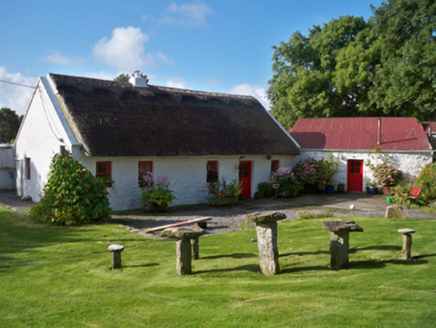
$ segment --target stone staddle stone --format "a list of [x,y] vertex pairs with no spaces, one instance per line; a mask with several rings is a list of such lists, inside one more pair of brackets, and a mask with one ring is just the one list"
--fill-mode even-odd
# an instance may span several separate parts
[[164,230],[163,229],[162,235],[169,238],[178,239],[192,239],[200,237],[200,236],[205,234],[205,230],[197,228],[183,227],[177,227],[173,228],[168,228]]
[[280,270],[278,258],[279,257],[277,243],[277,221],[285,219],[286,215],[280,212],[259,212],[250,214],[245,217],[248,221],[256,223],[257,239],[258,239],[259,259],[261,272],[266,275],[272,275],[279,274]]
[[322,222],[321,225],[324,229],[330,231],[334,232],[343,231],[350,231],[363,232],[363,227],[362,229],[359,225],[355,224],[355,221],[348,221],[340,220],[336,219],[338,220],[331,220]]
[[413,257],[411,257],[412,238],[411,234],[415,233],[415,230],[407,228],[403,229],[399,229],[398,232],[399,233],[403,234],[403,241],[401,258],[405,260],[409,260]]
[[112,252],[112,268],[115,269],[121,268],[121,253],[124,249],[124,246],[122,245],[113,244],[108,247],[108,251]]
[[325,221],[320,225],[326,230],[331,231],[330,238],[330,252],[331,256],[330,261],[330,266],[335,269],[339,270],[345,267],[349,263],[349,259],[348,255],[349,251],[349,232],[363,232],[363,228],[362,228],[353,221],[335,220],[328,220],[330,221]]
[[174,228],[168,228],[163,231],[162,235],[171,238],[179,239],[176,243],[176,270],[179,275],[187,275],[192,273],[192,260],[191,239],[197,239],[206,232],[202,229],[183,227],[178,227]]
[[257,212],[248,215],[244,218],[247,220],[254,223],[259,224],[263,223],[274,222],[282,220],[286,218],[286,214],[279,212]]

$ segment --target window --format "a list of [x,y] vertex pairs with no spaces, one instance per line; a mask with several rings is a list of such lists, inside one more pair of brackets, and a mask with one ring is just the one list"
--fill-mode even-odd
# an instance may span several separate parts
[[138,164],[138,184],[141,188],[144,184],[142,177],[148,172],[152,172],[152,162],[150,161],[139,161]]
[[277,160],[272,160],[271,163],[271,173],[272,173],[278,169],[279,167],[279,161]]
[[208,161],[207,164],[207,183],[213,183],[218,182],[218,172],[217,168],[218,166],[218,162],[216,161]]
[[31,159],[26,157],[25,160],[25,172],[26,178],[27,180],[31,180]]
[[111,172],[111,162],[97,162],[96,165],[96,175],[107,187],[111,187],[112,185]]

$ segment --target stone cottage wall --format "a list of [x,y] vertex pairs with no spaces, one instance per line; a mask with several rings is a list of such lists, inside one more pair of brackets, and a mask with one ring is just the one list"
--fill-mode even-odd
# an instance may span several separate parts
[[[347,160],[364,160],[363,186],[364,191],[366,187],[365,178],[373,179],[373,176],[371,170],[366,164],[370,159],[372,164],[377,164],[381,162],[380,158],[377,154],[364,151],[349,152],[331,151],[323,151],[301,150],[301,161],[309,157],[319,160],[322,158],[328,158],[331,152],[340,162],[338,171],[335,177],[335,184],[342,182],[347,186]],[[430,152],[415,153],[409,152],[401,152],[381,153],[387,155],[390,163],[404,172],[406,179],[409,181],[418,175],[425,165],[432,162],[432,153]]]

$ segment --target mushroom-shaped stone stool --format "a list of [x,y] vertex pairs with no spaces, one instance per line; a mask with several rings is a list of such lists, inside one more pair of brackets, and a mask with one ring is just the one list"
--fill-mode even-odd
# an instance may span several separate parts
[[331,257],[330,264],[331,268],[338,270],[342,269],[349,263],[349,259],[348,255],[349,251],[349,232],[363,232],[363,228],[362,228],[353,221],[335,220],[330,220],[328,221],[324,221],[321,225],[324,229],[331,232],[330,237],[330,251]]
[[[176,227],[174,228],[170,228],[163,230],[162,235],[169,238],[173,239],[177,239],[176,246],[176,268],[179,275],[187,275],[192,273],[192,266],[191,264],[192,258],[191,244],[190,239],[198,240],[201,235],[205,234],[205,230],[196,228],[182,227]],[[197,243],[197,251],[198,249],[198,242]]]
[[398,232],[403,234],[402,253],[401,258],[405,260],[410,260],[411,258],[412,234],[415,233],[415,230],[406,228],[407,229],[399,229]]
[[272,275],[279,274],[280,270],[278,258],[277,237],[277,222],[286,218],[286,214],[279,212],[258,212],[247,215],[245,219],[256,224],[257,237],[258,241],[259,257],[261,272],[266,275]]
[[113,244],[108,247],[108,251],[112,252],[112,269],[114,269],[121,268],[121,253],[124,249],[124,246],[115,244]]

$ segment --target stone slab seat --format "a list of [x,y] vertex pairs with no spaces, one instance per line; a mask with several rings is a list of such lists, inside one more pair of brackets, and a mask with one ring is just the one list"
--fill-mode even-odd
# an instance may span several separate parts
[[279,274],[280,270],[278,258],[277,235],[277,222],[286,218],[286,214],[279,212],[257,212],[245,216],[245,219],[256,224],[257,238],[258,242],[259,258],[261,272],[265,275],[272,275]]
[[337,220],[331,220],[325,221],[321,223],[321,227],[326,230],[330,231],[330,267],[339,270],[347,266],[349,259],[348,255],[349,251],[349,232],[364,232],[363,228],[356,224],[355,221],[349,221],[341,220],[335,219]]
[[[206,233],[203,229],[188,227],[176,227],[174,228],[170,228],[163,230],[162,235],[168,238],[177,240],[176,245],[176,268],[179,275],[187,275],[192,273],[192,247],[194,250],[194,258],[198,258],[198,238]],[[191,248],[191,240],[195,240],[194,241]]]

